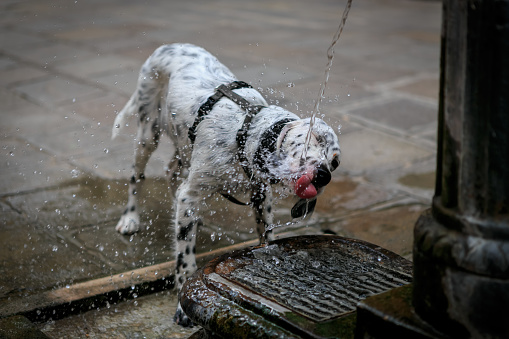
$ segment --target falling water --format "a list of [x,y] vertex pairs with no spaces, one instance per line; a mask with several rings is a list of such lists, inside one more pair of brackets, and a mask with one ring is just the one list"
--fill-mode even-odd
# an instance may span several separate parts
[[332,42],[327,51],[327,55],[328,59],[327,64],[325,69],[324,80],[321,85],[318,98],[315,103],[310,122],[310,127],[307,134],[306,139],[304,150],[302,155],[302,159],[306,157],[308,148],[310,141],[312,128],[313,128],[316,116],[319,111],[319,106],[321,101],[324,96],[325,91],[329,78],[331,68],[334,56],[334,49],[337,42],[342,32],[352,4],[352,0],[348,0],[345,8],[343,14],[342,19],[334,36]]

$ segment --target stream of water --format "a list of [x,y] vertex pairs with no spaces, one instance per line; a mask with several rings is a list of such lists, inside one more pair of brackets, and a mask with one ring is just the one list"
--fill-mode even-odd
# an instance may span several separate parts
[[343,12],[342,18],[340,22],[337,30],[333,37],[332,42],[327,51],[327,55],[328,61],[325,69],[324,78],[320,88],[318,97],[315,103],[310,122],[310,126],[307,134],[306,139],[305,145],[302,156],[303,160],[306,157],[308,148],[310,142],[312,131],[315,121],[317,115],[319,111],[319,106],[321,101],[324,97],[325,90],[328,83],[331,68],[334,57],[334,49],[336,44],[340,37],[344,27],[352,4],[352,0],[348,0],[345,8]]

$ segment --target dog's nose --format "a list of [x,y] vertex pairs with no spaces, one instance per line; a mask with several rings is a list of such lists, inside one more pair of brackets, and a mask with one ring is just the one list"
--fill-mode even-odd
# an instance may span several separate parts
[[326,186],[331,180],[331,174],[327,168],[322,165],[322,166],[317,169],[317,173],[312,182],[315,186],[320,187]]

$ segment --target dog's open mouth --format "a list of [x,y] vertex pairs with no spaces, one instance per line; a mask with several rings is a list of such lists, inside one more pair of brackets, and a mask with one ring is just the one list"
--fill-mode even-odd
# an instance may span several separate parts
[[296,195],[302,199],[310,199],[315,197],[318,193],[318,192],[315,186],[312,181],[313,181],[313,174],[308,172],[301,176],[297,181],[295,185],[295,191]]
[[325,187],[331,180],[331,173],[325,166],[321,166],[313,171],[307,171],[296,181],[295,186],[295,194],[302,199],[310,199],[315,198],[318,194],[321,188]]
[[327,168],[319,167],[316,171],[304,173],[295,183],[295,194],[301,199],[296,203],[292,209],[291,214],[293,218],[297,218],[311,214],[315,208],[316,202],[316,198],[321,189],[331,181],[331,174]]

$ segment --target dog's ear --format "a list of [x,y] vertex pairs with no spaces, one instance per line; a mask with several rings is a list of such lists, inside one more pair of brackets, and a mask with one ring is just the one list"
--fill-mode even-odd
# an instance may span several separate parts
[[280,154],[280,149],[285,137],[288,132],[288,131],[292,129],[296,123],[297,122],[290,122],[286,124],[279,135],[277,139],[276,148],[276,154],[279,158]]

